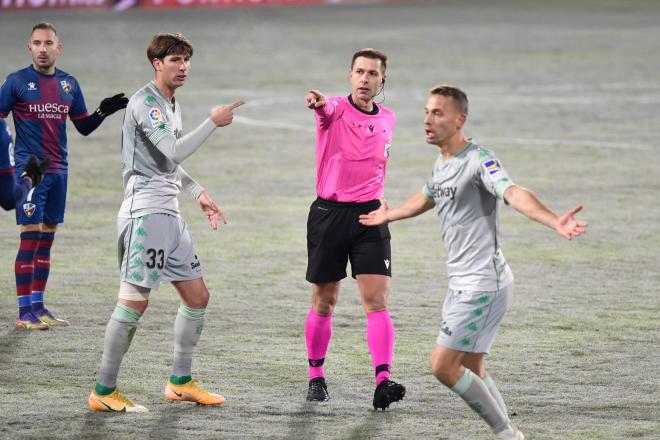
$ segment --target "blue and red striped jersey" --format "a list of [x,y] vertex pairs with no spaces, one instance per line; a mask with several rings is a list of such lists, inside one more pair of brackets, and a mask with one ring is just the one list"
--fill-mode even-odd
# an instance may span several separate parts
[[12,111],[15,127],[15,157],[16,167],[19,172],[32,153],[41,159],[51,157],[50,173],[66,173],[68,169],[67,152],[66,119],[67,115],[73,120],[82,119],[88,116],[83,94],[77,81],[73,76],[58,69],[51,75],[42,74],[31,66],[10,74],[0,88],[0,117],[4,118]]

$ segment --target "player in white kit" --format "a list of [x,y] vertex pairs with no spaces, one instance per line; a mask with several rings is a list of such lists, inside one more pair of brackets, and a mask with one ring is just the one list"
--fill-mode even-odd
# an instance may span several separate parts
[[198,149],[217,127],[226,126],[232,122],[233,112],[242,102],[216,108],[196,129],[183,136],[180,104],[174,98],[175,89],[183,85],[188,75],[193,48],[182,34],[159,34],[154,36],[147,50],[147,56],[155,71],[155,79],[134,94],[127,105],[122,134],[122,148],[124,187],[124,199],[118,215],[118,254],[121,273],[118,303],[106,328],[103,356],[97,375],[97,382],[87,402],[92,410],[122,412],[146,412],[146,408],[131,401],[117,389],[116,382],[123,355],[128,350],[140,318],[147,308],[150,291],[164,281],[172,282],[182,301],[174,324],[174,351],[173,372],[166,384],[164,395],[167,400],[194,402],[203,405],[218,405],[224,402],[224,396],[206,391],[191,375],[192,355],[202,331],[209,293],[202,277],[202,271],[185,221],[180,217],[177,197],[181,189],[197,199],[213,229],[217,229],[217,216],[225,223],[224,215],[205,190],[185,173],[180,163]]
[[496,386],[484,367],[484,354],[488,353],[513,294],[513,275],[500,249],[498,214],[498,200],[502,200],[529,218],[549,227],[568,240],[585,232],[588,223],[576,219],[574,215],[583,208],[578,206],[559,217],[544,206],[532,192],[513,183],[493,152],[483,148],[465,137],[463,129],[468,113],[468,99],[463,91],[453,86],[439,85],[432,89],[426,105],[424,123],[427,143],[438,146],[440,152],[431,175],[422,189],[396,208],[389,208],[384,200],[379,210],[360,216],[360,223],[367,225],[378,225],[415,216],[436,207],[443,232],[443,241],[447,250],[448,292],[443,307],[443,324],[430,358],[431,369],[437,379],[456,393],[487,422],[497,439],[524,440],[523,434],[510,424],[505,403]]

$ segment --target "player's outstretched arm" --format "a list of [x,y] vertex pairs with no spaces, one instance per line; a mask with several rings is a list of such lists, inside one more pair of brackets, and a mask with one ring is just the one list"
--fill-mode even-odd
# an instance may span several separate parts
[[156,148],[164,154],[169,159],[178,164],[180,164],[201,146],[217,127],[229,125],[232,122],[234,109],[244,104],[244,101],[238,101],[231,104],[218,107],[213,110],[210,116],[206,119],[195,129],[178,140],[172,133],[167,133],[157,140],[155,144]]
[[515,209],[530,219],[538,222],[554,230],[560,235],[569,240],[585,233],[588,226],[587,222],[575,218],[575,214],[582,210],[582,205],[578,205],[561,216],[558,216],[543,205],[543,203],[530,191],[517,185],[513,185],[504,192],[504,199]]
[[325,96],[319,91],[311,88],[305,96],[304,101],[306,106],[310,109],[316,109],[324,106],[326,102]]
[[218,217],[224,224],[227,224],[227,221],[223,213],[218,206],[208,194],[206,191],[203,191],[197,200],[203,212],[207,217],[210,225],[213,230],[217,230],[217,221]]
[[389,208],[387,201],[381,198],[381,205],[378,209],[367,214],[363,214],[359,216],[359,222],[364,225],[369,226],[383,225],[398,220],[413,217],[432,209],[435,205],[427,200],[421,192],[413,195],[398,207],[394,208]]
[[113,96],[103,99],[97,109],[90,115],[82,119],[77,119],[73,120],[74,125],[79,133],[85,136],[89,135],[97,128],[98,128],[106,117],[126,107],[128,103],[128,98],[124,96],[124,93],[120,93]]

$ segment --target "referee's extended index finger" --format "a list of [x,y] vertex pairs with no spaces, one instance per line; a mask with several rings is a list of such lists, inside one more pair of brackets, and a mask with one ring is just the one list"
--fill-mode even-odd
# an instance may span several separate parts
[[316,98],[320,98],[322,95],[322,93],[318,90],[314,89],[310,89],[308,92],[308,93],[312,93]]

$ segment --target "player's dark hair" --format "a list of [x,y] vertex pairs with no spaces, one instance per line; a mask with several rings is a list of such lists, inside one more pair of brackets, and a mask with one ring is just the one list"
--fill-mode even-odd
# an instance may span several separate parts
[[468,114],[468,99],[466,93],[459,88],[458,87],[446,84],[439,84],[430,89],[430,95],[438,95],[453,98],[454,102],[461,113]]
[[35,30],[39,29],[44,30],[50,30],[56,35],[57,35],[57,31],[51,23],[44,21],[35,24],[33,27],[30,36]]
[[189,57],[192,57],[193,53],[193,48],[190,42],[186,37],[179,33],[162,33],[154,35],[147,49],[147,56],[150,63],[155,59],[163,60],[167,55],[181,55]]
[[383,73],[386,69],[387,63],[387,55],[383,52],[379,50],[372,48],[364,48],[354,53],[352,59],[350,68],[352,69],[354,65],[355,61],[358,57],[363,57],[371,59],[377,59],[381,61],[381,69]]

